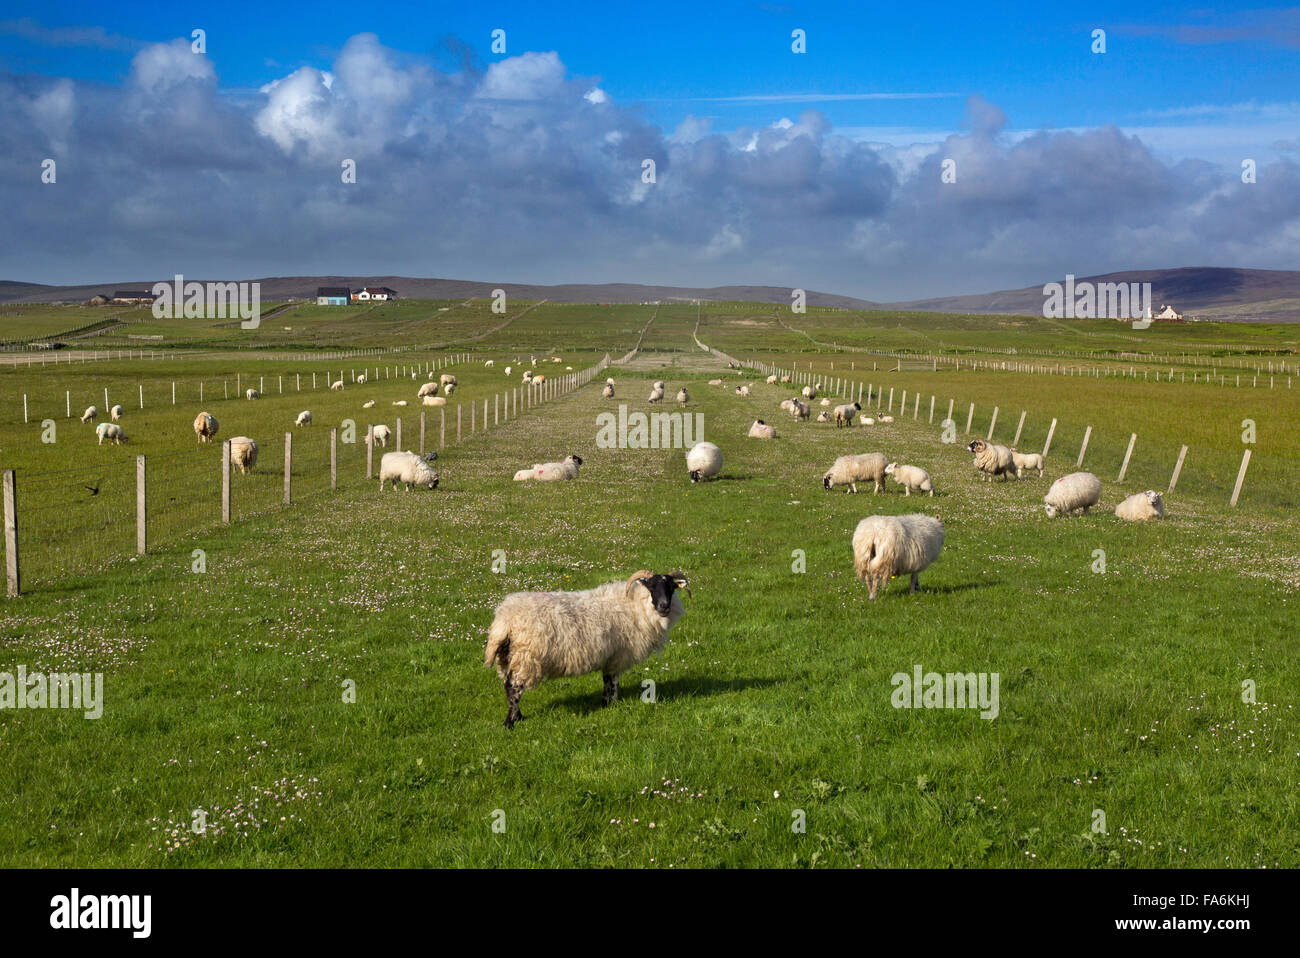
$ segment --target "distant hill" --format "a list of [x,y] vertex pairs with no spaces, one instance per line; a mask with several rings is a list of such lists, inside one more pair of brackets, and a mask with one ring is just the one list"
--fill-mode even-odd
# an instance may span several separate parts
[[[494,288],[504,289],[510,298],[529,300],[545,299],[558,302],[635,303],[645,301],[745,301],[790,304],[790,287],[734,286],[699,288],[629,284],[584,284],[540,285],[394,276],[307,276],[260,278],[262,301],[313,298],[319,286],[386,286],[395,290],[403,298],[451,299],[488,298]],[[82,302],[101,292],[110,294],[117,289],[149,289],[159,278],[74,286],[52,286],[0,280],[0,303]],[[814,306],[866,309],[879,308],[879,304],[862,299],[808,290],[807,303]]]
[[[1076,283],[1084,280],[1095,283],[1151,283],[1156,308],[1166,302],[1189,318],[1241,322],[1300,322],[1300,271],[1291,271],[1201,267],[1126,271],[1076,278]],[[1044,298],[1041,285],[982,294],[945,297],[886,304],[887,309],[960,313],[992,313],[1042,316]],[[1064,276],[1048,278],[1044,282],[1064,282]]]

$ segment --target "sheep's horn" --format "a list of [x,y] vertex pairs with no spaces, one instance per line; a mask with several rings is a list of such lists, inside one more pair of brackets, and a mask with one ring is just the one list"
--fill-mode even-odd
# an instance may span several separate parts
[[689,581],[683,572],[678,571],[668,574],[674,580],[678,587],[685,590],[689,597],[693,598],[693,594],[689,587]]
[[642,569],[636,572],[628,579],[625,588],[625,594],[631,596],[634,586],[640,579],[649,577],[654,574],[647,570]]

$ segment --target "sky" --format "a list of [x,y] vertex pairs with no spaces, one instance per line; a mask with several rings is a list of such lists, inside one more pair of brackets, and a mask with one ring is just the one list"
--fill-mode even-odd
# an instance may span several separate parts
[[410,275],[518,283],[623,282],[701,286],[732,284],[790,286],[891,301],[1019,287],[1115,270],[1191,266],[1297,269],[1300,228],[1300,7],[1254,4],[1203,11],[1161,2],[1143,4],[589,3],[256,5],[129,3],[6,3],[0,24],[0,279],[63,284],[187,277],[229,280],[281,275]]

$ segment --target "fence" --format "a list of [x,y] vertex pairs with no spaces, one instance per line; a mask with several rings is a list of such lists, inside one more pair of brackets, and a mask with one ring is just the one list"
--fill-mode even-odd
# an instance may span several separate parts
[[33,587],[63,583],[126,554],[143,555],[158,545],[184,542],[204,531],[374,480],[382,453],[400,448],[427,454],[509,421],[585,385],[611,364],[608,354],[594,367],[548,379],[540,384],[514,387],[478,402],[421,409],[406,421],[396,419],[392,443],[379,444],[370,425],[350,443],[337,429],[310,428],[259,439],[256,465],[245,474],[232,466],[229,440],[176,452],[146,456],[99,468],[91,480],[83,467],[37,473],[3,472],[3,493],[7,594],[12,598]]

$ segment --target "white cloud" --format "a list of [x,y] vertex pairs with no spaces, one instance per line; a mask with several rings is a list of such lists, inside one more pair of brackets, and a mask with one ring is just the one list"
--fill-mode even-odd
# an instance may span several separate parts
[[216,74],[213,65],[204,53],[194,53],[190,41],[178,38],[167,43],[152,44],[141,50],[132,60],[131,79],[138,88],[159,94],[187,80],[196,80],[206,83],[216,83]]

